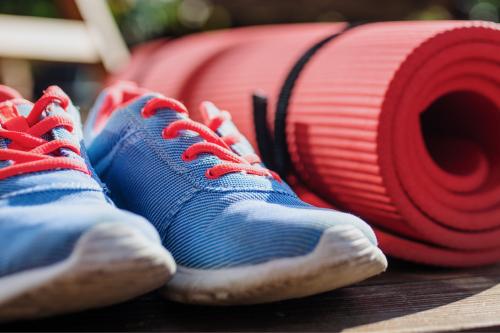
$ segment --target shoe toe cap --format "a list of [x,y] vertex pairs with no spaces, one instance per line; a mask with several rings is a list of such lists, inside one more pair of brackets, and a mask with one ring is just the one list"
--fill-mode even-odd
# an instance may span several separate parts
[[22,212],[15,209],[10,209],[0,214],[0,277],[25,270],[49,265],[63,260],[69,256],[78,240],[92,228],[101,224],[124,224],[137,231],[153,243],[160,244],[161,242],[155,229],[143,218],[117,209],[107,204],[79,205],[51,205],[51,207],[23,207]]
[[317,246],[321,238],[328,230],[340,225],[350,226],[359,230],[375,246],[376,240],[374,233],[366,223],[356,216],[331,210],[316,208],[306,204],[296,199],[286,204],[278,200],[250,200],[236,200],[224,206],[223,210],[211,211],[209,206],[204,209],[196,208],[201,212],[195,216],[186,212],[179,214],[176,221],[169,226],[169,234],[166,238],[165,245],[173,254],[179,265],[194,268],[212,269],[217,268],[259,264],[275,259],[305,255],[313,251]]

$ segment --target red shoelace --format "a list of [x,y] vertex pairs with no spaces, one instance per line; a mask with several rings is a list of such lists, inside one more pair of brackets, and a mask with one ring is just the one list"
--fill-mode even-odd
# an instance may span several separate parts
[[64,148],[71,150],[77,154],[81,154],[79,147],[73,143],[66,140],[56,139],[48,141],[41,137],[57,127],[63,127],[71,133],[73,129],[73,122],[66,117],[50,115],[39,121],[40,116],[50,104],[57,103],[65,110],[69,104],[69,98],[59,87],[51,86],[46,90],[41,98],[34,104],[30,113],[27,117],[19,115],[16,107],[17,103],[31,103],[21,99],[19,95],[6,88],[2,87],[1,97],[6,101],[0,102],[0,137],[11,141],[6,149],[0,149],[0,161],[12,161],[11,165],[0,169],[0,180],[20,174],[57,169],[74,169],[89,174],[89,170],[84,162],[79,160],[57,155],[59,149]]
[[[172,139],[178,136],[180,131],[187,130],[195,132],[206,141],[196,143],[187,148],[182,155],[183,161],[191,161],[197,158],[201,154],[209,154],[214,155],[224,161],[206,170],[205,176],[210,179],[215,179],[220,177],[229,173],[244,173],[261,176],[271,177],[281,182],[280,177],[274,172],[260,166],[260,158],[254,154],[247,155],[243,157],[238,155],[231,150],[230,145],[237,143],[239,139],[238,135],[230,135],[223,137],[218,136],[215,132],[220,125],[225,121],[229,115],[226,111],[215,117],[206,125],[189,119],[183,119],[175,121],[170,124],[163,130],[162,135],[163,139]],[[188,111],[185,106],[176,100],[165,97],[157,97],[148,101],[142,110],[141,113],[144,118],[148,118],[155,114],[158,109],[167,108],[187,115]]]

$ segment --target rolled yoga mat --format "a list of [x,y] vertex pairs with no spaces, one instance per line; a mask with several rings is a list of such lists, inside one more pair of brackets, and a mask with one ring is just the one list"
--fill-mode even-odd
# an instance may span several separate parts
[[208,98],[230,112],[243,133],[256,144],[251,95],[258,89],[268,96],[269,126],[274,129],[278,167],[299,180],[295,187],[307,201],[324,206],[334,206],[361,216],[375,227],[383,250],[393,256],[422,263],[447,266],[473,266],[500,261],[500,35],[499,24],[466,21],[372,23],[347,29],[345,24],[315,24],[254,27],[193,36],[168,43],[156,51],[138,83],[146,87],[180,99],[196,114],[199,102]]

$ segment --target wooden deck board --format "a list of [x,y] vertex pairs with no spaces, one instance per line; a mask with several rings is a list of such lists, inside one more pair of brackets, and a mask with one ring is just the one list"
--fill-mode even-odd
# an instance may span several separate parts
[[258,306],[226,307],[207,307],[183,305],[165,301],[155,294],[150,294],[133,301],[99,310],[88,311],[83,313],[30,322],[22,322],[0,326],[0,331],[32,330],[59,331],[65,330],[94,331],[187,331],[191,330],[204,331],[346,331],[421,332],[461,330],[468,331],[500,331],[500,265],[468,270],[445,270],[402,263],[393,260],[387,273],[359,284],[336,291],[308,298]]

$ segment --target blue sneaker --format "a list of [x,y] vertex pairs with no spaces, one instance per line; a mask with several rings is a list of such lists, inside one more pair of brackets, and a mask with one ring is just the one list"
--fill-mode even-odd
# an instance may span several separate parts
[[144,218],[115,208],[104,192],[86,158],[84,149],[80,142],[82,138],[79,114],[66,95],[58,87],[49,87],[40,99],[34,104],[22,99],[18,93],[4,86],[0,86],[0,321],[45,316],[103,306],[126,300],[159,287],[164,284],[175,271],[175,264],[171,256],[164,248],[156,231]]
[[278,176],[262,166],[250,145],[237,131],[226,113],[220,112],[213,104],[205,103],[202,107],[209,126],[190,120],[185,107],[178,102],[158,94],[146,92],[130,83],[120,83],[105,90],[98,99],[85,128],[90,158],[98,173],[108,186],[117,205],[147,218],[158,230],[164,246],[171,252],[177,264],[177,273],[164,289],[166,297],[180,302],[206,304],[248,304],[274,301],[311,295],[354,283],[384,271],[387,265],[386,259],[377,246],[375,235],[367,224],[355,216],[330,210],[317,208],[302,202]]

